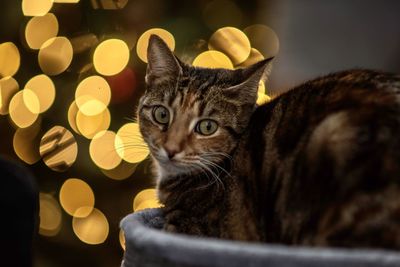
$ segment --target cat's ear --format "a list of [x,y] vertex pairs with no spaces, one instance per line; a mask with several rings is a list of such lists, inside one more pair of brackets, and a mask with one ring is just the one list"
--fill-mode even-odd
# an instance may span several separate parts
[[164,41],[158,36],[154,34],[150,36],[147,51],[147,58],[148,62],[146,75],[145,79],[147,84],[157,84],[161,83],[165,81],[170,81],[175,80],[181,74],[182,70],[179,60],[175,56]]
[[273,58],[265,59],[245,68],[235,70],[233,75],[238,75],[240,78],[239,83],[235,85],[228,88],[224,89],[225,93],[231,94],[231,97],[236,97],[240,98],[243,103],[255,105],[257,98],[258,89],[260,81],[266,82],[271,70]]

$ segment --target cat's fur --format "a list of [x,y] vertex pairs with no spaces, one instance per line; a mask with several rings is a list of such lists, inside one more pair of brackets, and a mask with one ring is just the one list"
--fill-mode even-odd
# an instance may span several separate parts
[[[149,146],[158,172],[157,186],[160,200],[163,204],[167,231],[240,240],[323,246],[372,247],[400,249],[400,76],[365,70],[344,71],[309,81],[275,98],[269,103],[256,107],[257,87],[269,67],[271,59],[265,60],[245,69],[230,70],[198,68],[184,64],[177,59],[159,37],[152,36],[149,43],[148,54],[147,91],[140,101],[139,118],[141,132]],[[218,122],[218,132],[208,137],[200,135],[193,130],[197,117],[211,118]],[[162,105],[168,108],[172,118],[168,125],[159,125],[151,116],[156,105]]]

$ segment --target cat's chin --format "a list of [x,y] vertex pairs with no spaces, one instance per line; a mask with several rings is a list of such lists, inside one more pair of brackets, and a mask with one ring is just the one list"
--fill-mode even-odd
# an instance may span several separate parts
[[178,161],[173,161],[165,160],[165,161],[154,159],[154,164],[156,168],[157,175],[159,179],[166,179],[178,176],[183,175],[189,174],[190,172],[188,167]]

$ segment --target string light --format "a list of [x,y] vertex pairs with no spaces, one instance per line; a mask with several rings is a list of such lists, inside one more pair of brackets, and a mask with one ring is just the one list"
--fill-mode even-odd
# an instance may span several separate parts
[[39,203],[40,207],[39,212],[40,221],[39,230],[39,234],[46,236],[54,236],[58,234],[61,228],[62,222],[62,216],[61,209],[58,203],[52,195],[48,194],[40,193],[39,196]]
[[107,130],[109,128],[111,120],[111,116],[109,111],[107,107],[100,113],[92,116],[88,116],[84,114],[81,110],[78,110],[76,117],[76,124],[77,128],[80,133],[80,134],[89,139],[92,139],[98,132]]
[[66,212],[71,216],[83,218],[88,216],[93,211],[95,200],[94,194],[92,189],[87,183],[80,179],[74,178],[70,178],[64,182],[61,188],[59,193],[59,197],[61,205]]
[[51,76],[60,74],[66,70],[69,66],[72,60],[73,55],[73,51],[72,46],[69,40],[65,37],[53,37],[44,42],[39,51],[38,58],[39,65],[42,71],[46,74]]
[[109,233],[109,225],[107,219],[103,213],[99,209],[94,208],[92,212],[88,216],[84,217],[78,217],[74,216],[72,222],[73,230],[75,234],[82,242],[93,245],[100,244],[104,242],[107,238]]
[[58,27],[59,29],[58,21],[55,15],[49,12],[47,15],[41,16],[31,18],[27,24],[25,30],[25,39],[28,45],[32,49],[40,49],[44,42],[51,38],[56,37],[58,33]]
[[[105,41],[104,41],[98,45],[94,52],[93,59],[94,66],[97,72],[103,75],[110,76],[117,74],[123,70],[126,66],[129,60],[129,49],[127,45],[124,41],[117,39],[110,39]],[[112,51],[112,53],[109,52]]]
[[17,81],[13,78],[11,76],[0,79],[0,115],[7,115],[9,112],[9,104],[12,98],[19,89],[19,86]]
[[81,81],[78,86],[75,93],[75,101],[80,111],[84,114],[88,116],[93,116],[98,114],[104,111],[107,107],[110,102],[111,98],[111,91],[110,87],[105,79],[99,76],[90,76]]
[[246,60],[250,54],[251,47],[250,42],[246,35],[240,30],[236,28],[232,27],[224,27],[214,32],[209,41],[208,46],[210,50],[217,50],[222,52],[228,56],[236,66]]
[[27,16],[43,16],[48,12],[49,12],[52,7],[53,3],[53,0],[22,0],[22,10],[24,15]]
[[14,134],[13,141],[13,147],[16,154],[21,160],[28,164],[34,164],[40,160],[41,158],[39,151],[40,138],[39,134],[41,127],[41,121],[37,120],[34,124],[29,127],[25,128],[18,128]]
[[117,133],[118,138],[115,139],[115,148],[120,157],[126,161],[132,163],[137,163],[142,161],[148,156],[149,152],[147,145],[144,141],[142,137],[139,129],[139,125],[136,123],[127,123],[120,128]]
[[38,113],[42,113],[46,111],[50,108],[54,101],[56,92],[54,84],[51,79],[47,76],[43,74],[32,77],[26,84],[25,87],[28,91],[32,91],[36,96],[39,102],[39,106],[36,108],[37,112]]
[[102,131],[95,135],[90,143],[89,149],[90,155],[94,163],[99,167],[105,170],[110,170],[115,168],[121,163],[122,159],[116,151],[115,148],[115,139],[118,138],[114,132],[110,131]]
[[12,98],[9,105],[9,114],[11,119],[16,126],[20,128],[25,128],[30,126],[36,121],[38,117],[38,113],[32,112],[27,106],[24,100],[24,94],[30,96],[25,97],[32,106],[31,109],[34,109],[35,103],[40,103],[36,95],[31,91],[27,91],[23,90],[17,92]]
[[20,55],[19,51],[17,47],[14,43],[10,42],[6,42],[1,44],[0,45],[0,78],[6,77],[15,75],[15,74],[18,70],[20,66]]
[[213,50],[209,50],[211,51],[206,51],[198,55],[194,60],[192,64],[194,66],[212,68],[222,68],[233,69],[233,65],[231,61],[226,55],[221,52]]

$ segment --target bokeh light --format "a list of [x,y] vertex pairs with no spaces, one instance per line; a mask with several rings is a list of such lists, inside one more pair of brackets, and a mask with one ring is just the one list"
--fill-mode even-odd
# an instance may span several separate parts
[[65,37],[53,37],[48,40],[41,46],[39,51],[38,58],[39,65],[42,71],[46,74],[51,76],[60,74],[66,70],[69,66],[72,60],[73,55],[73,51],[72,46],[69,40]]
[[94,52],[93,59],[94,66],[97,72],[103,75],[107,76],[111,76],[117,74],[123,70],[126,66],[129,60],[130,53],[129,49],[127,45],[124,41],[117,39],[110,39],[104,41],[97,46]]
[[139,125],[136,123],[127,123],[120,128],[117,133],[118,138],[115,139],[115,147],[117,152],[121,158],[128,162],[133,163],[137,163],[143,161],[149,154],[149,150],[146,144],[143,139],[139,130]]
[[113,169],[110,170],[100,169],[104,175],[114,180],[123,180],[128,178],[132,176],[132,175],[135,171],[138,165],[139,164],[130,163],[125,161],[121,161],[121,162],[118,166]]
[[62,216],[61,209],[58,203],[54,197],[50,194],[40,193],[39,196],[39,201],[40,208],[39,213],[40,221],[39,230],[39,234],[46,236],[54,236],[58,234],[61,228],[62,222]]
[[44,42],[51,38],[56,37],[58,33],[58,27],[59,29],[58,21],[55,15],[49,12],[48,14],[31,18],[27,24],[25,30],[25,39],[29,47],[33,49],[40,49]]
[[149,39],[152,34],[158,35],[160,38],[164,40],[164,41],[171,50],[172,51],[174,51],[175,47],[175,40],[173,35],[169,32],[163,29],[159,28],[152,28],[143,33],[139,38],[137,44],[136,51],[138,56],[143,62],[147,63],[147,51]]
[[55,126],[49,130],[45,133],[41,139],[40,146],[40,154],[42,157],[45,164],[51,169],[55,171],[62,172],[67,170],[75,162],[77,155],[78,151],[78,147],[75,139],[71,132],[61,126]]
[[76,120],[77,114],[79,110],[78,106],[76,105],[75,101],[73,101],[70,106],[68,110],[68,121],[70,126],[77,134],[81,134],[76,124]]
[[256,63],[264,59],[264,57],[257,49],[253,48],[251,48],[251,51],[249,57],[243,62],[238,66],[241,67],[246,67]]
[[25,128],[18,128],[14,134],[13,140],[13,144],[14,150],[17,156],[23,161],[28,164],[34,164],[38,162],[41,158],[39,151],[40,139],[39,133],[41,129],[41,120],[37,120],[34,124],[29,127]]
[[25,128],[30,126],[36,121],[38,117],[38,113],[31,112],[31,110],[27,106],[24,100],[24,94],[29,96],[25,98],[30,101],[26,101],[31,104],[36,105],[33,103],[40,103],[36,95],[31,91],[20,90],[12,98],[9,105],[9,114],[11,119],[16,126],[20,128]]
[[206,51],[198,55],[193,61],[192,65],[194,66],[212,68],[222,68],[233,69],[233,65],[231,61],[226,55],[221,52],[214,50],[209,50],[211,51]]
[[77,3],[81,0],[53,0],[55,4],[56,3]]
[[5,77],[1,79],[0,80],[0,115],[7,115],[9,112],[9,105],[12,98],[18,91],[19,89],[19,85],[17,81],[14,78],[10,77]]
[[[54,101],[56,92],[54,84],[51,79],[47,76],[43,74],[32,77],[27,83],[26,82],[25,88],[30,90],[35,93],[37,97],[39,102],[39,106],[38,113],[42,113],[46,111],[50,108]],[[30,110],[33,112],[32,108]]]
[[115,139],[118,138],[114,132],[110,131],[103,131],[96,134],[93,138],[90,143],[89,150],[91,158],[96,165],[101,168],[106,170],[110,170],[116,168],[120,164],[122,159],[116,151],[115,148]]
[[19,51],[17,47],[14,43],[10,42],[6,42],[1,44],[0,45],[0,78],[6,77],[9,76],[13,76],[18,70],[20,66],[20,55]]
[[78,217],[74,216],[72,222],[73,230],[76,235],[82,242],[93,245],[100,244],[104,242],[107,238],[109,233],[109,225],[107,219],[103,213],[99,209],[94,208],[92,212],[86,217]]
[[142,210],[148,208],[153,208],[160,207],[161,205],[158,200],[157,193],[155,189],[151,188],[152,189],[147,189],[143,190],[137,194],[134,198],[133,203],[133,211],[137,211]]
[[251,47],[250,42],[246,35],[240,30],[236,28],[232,27],[226,27],[218,29],[216,32],[215,31],[209,40],[208,46],[210,50],[217,50],[222,52],[228,56],[236,66],[246,60],[250,54]]
[[269,27],[265,25],[260,24],[256,24],[248,27],[244,29],[244,33],[248,36],[252,46],[262,53],[265,58],[273,57],[277,55],[279,51],[279,40],[275,32]]
[[124,233],[122,229],[120,229],[119,234],[119,241],[122,249],[125,250],[126,248],[125,242],[126,244],[126,242]]
[[111,98],[111,91],[110,87],[107,82],[103,77],[97,76],[90,76],[81,81],[78,86],[75,93],[75,100],[76,104],[81,112],[86,115],[89,116],[97,115],[105,110],[110,102]]
[[22,10],[24,15],[27,16],[43,16],[47,13],[49,12],[52,7],[53,3],[53,0],[22,0]]
[[80,179],[74,178],[70,178],[65,181],[62,186],[59,193],[59,199],[62,207],[69,215],[82,218],[88,216],[92,212],[94,207],[95,199],[93,191],[89,185],[84,181]]
[[[88,116],[84,114],[81,110],[78,110],[76,117],[76,125],[78,130],[80,134],[89,139],[92,139],[98,132],[106,130],[109,128],[111,120],[111,116],[109,111],[107,107],[100,113],[92,116]],[[98,102],[101,104],[103,103]]]

